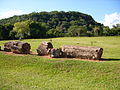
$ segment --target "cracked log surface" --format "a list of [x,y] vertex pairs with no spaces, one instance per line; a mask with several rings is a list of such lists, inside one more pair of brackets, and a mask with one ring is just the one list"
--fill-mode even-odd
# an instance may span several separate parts
[[61,47],[61,49],[63,53],[64,57],[78,58],[85,59],[92,59],[97,60],[101,59],[102,54],[103,52],[103,48],[98,47],[84,46],[85,47],[79,46],[65,45]]
[[51,50],[53,47],[52,43],[50,42],[43,42],[38,46],[37,51],[38,55],[42,56],[50,54]]
[[10,41],[12,42],[8,42],[4,44],[4,51],[16,53],[23,54],[29,54],[30,52],[31,47],[29,43],[17,41]]

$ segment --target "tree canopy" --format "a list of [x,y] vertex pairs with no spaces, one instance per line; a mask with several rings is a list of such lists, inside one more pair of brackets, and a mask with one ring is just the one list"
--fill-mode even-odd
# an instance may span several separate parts
[[0,20],[0,39],[8,39],[25,38],[43,38],[56,37],[73,36],[100,36],[105,35],[106,36],[120,35],[120,28],[119,24],[115,26],[111,29],[108,27],[104,26],[104,25],[97,22],[92,18],[92,16],[79,12],[73,11],[66,12],[62,11],[53,11],[49,12],[35,12],[28,14],[18,16],[14,16],[9,18],[3,19]]

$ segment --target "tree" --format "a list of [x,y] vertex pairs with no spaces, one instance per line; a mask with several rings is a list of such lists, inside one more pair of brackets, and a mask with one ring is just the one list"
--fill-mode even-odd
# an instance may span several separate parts
[[93,29],[94,36],[101,36],[103,32],[102,28],[99,26],[95,26]]
[[47,31],[47,37],[59,37],[60,36],[60,32],[55,29],[51,29]]
[[29,25],[30,21],[28,20],[26,21],[18,22],[14,24],[14,26],[13,31],[17,33],[16,34],[15,37],[20,39],[24,38],[28,38],[26,37],[30,36],[30,30]]
[[86,28],[83,26],[71,26],[68,30],[68,36],[85,36],[86,34]]
[[119,37],[120,33],[120,24],[113,25],[113,28],[111,30],[112,34],[114,35],[118,35]]
[[104,26],[103,29],[103,35],[105,36],[109,36],[110,32],[110,28],[108,26]]
[[5,39],[3,40],[11,39],[9,35],[10,31],[12,31],[13,27],[13,25],[11,24],[3,24],[5,25],[0,25],[0,39]]
[[46,24],[44,23],[37,22],[35,21],[31,21],[30,26],[29,24],[30,30],[30,38],[45,38],[46,37],[46,33],[48,28]]

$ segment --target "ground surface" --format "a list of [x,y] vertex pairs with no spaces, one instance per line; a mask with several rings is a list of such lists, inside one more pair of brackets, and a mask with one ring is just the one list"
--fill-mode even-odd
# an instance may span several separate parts
[[[24,55],[18,54],[8,53],[1,51],[0,54],[0,90],[120,90],[120,41],[120,37],[73,37],[69,38],[62,38],[42,39],[32,39],[24,40],[22,41],[30,43],[32,47],[31,51],[35,53],[37,48],[41,41],[47,41],[52,40],[52,42],[55,48],[59,48],[62,45],[70,45],[91,46],[98,46],[103,48],[104,52],[102,57],[104,61],[95,61],[76,59],[69,59],[71,58],[66,59],[60,58],[62,59],[52,59],[47,56],[43,57],[37,56],[36,54],[32,55]],[[8,41],[0,41],[0,47],[1,45],[3,50],[3,44]]]

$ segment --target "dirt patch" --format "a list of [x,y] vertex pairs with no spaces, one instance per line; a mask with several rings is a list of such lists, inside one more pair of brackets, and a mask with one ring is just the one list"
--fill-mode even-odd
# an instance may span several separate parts
[[86,61],[90,61],[97,62],[104,61],[102,60],[92,60],[86,59],[74,58],[53,58],[48,55],[46,56],[38,56],[41,57],[49,59],[58,60],[75,60]]
[[26,56],[28,54],[18,54],[11,52],[0,51],[1,52],[5,54],[6,55],[19,56]]

